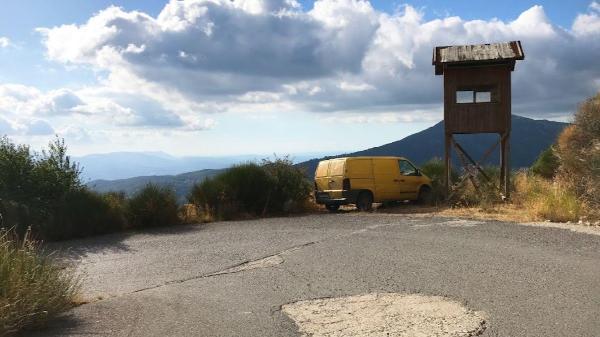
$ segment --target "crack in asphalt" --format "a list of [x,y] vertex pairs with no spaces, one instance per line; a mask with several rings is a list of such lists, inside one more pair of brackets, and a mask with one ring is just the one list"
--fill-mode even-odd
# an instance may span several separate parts
[[[150,290],[174,284],[178,284],[194,280],[208,278],[216,276],[239,273],[247,270],[270,267],[284,262],[281,256],[296,250],[318,243],[319,241],[312,241],[303,244],[297,245],[274,254],[273,254],[252,260],[247,260],[233,265],[217,271],[206,274],[198,275],[164,282],[160,284],[138,289],[131,292],[132,293],[138,293],[143,291]],[[277,256],[282,260],[274,261],[277,263],[270,263],[265,267],[257,266],[259,267],[251,267],[255,264],[258,264],[259,262],[276,258]],[[252,268],[244,268],[248,266]]]
[[[319,240],[308,242],[290,247],[279,252],[251,260],[246,260],[213,272],[173,280],[169,280],[158,284],[138,289],[119,295],[110,297],[117,297],[129,294],[138,293],[163,287],[175,284],[180,284],[185,282],[219,276],[239,273],[248,270],[271,267],[280,264],[284,262],[283,256],[287,255],[293,252],[309,246],[329,241],[360,234],[382,227],[402,225],[401,223],[395,222],[381,224],[371,225],[361,229],[352,231],[348,233],[325,237]],[[411,221],[415,219],[405,219]],[[264,265],[260,264],[264,261]]]

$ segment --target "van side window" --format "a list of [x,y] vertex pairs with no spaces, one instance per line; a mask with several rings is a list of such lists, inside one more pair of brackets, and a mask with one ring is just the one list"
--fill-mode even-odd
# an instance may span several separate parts
[[399,165],[399,168],[402,175],[407,176],[416,175],[417,173],[417,169],[409,162],[405,160],[400,160],[398,161]]

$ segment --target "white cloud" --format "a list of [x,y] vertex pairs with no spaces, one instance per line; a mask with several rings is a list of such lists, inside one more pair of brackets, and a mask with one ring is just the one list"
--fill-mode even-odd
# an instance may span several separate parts
[[375,87],[367,83],[351,83],[344,81],[343,81],[339,84],[339,88],[344,91],[368,91],[373,90],[376,88]]
[[11,44],[11,42],[9,38],[0,36],[0,48],[6,48],[10,46]]
[[569,30],[553,25],[541,6],[533,6],[513,20],[466,20],[456,17],[426,20],[423,12],[407,5],[392,14],[378,12],[368,2],[359,0],[317,0],[313,8],[305,11],[293,0],[246,1],[206,0],[172,1],[166,5],[157,17],[140,12],[111,7],[96,14],[83,24],[41,28],[49,59],[68,65],[85,65],[105,72],[109,75],[95,88],[86,88],[75,93],[84,103],[69,107],[74,101],[45,93],[56,113],[67,111],[92,114],[112,111],[115,123],[122,125],[150,125],[197,129],[210,128],[212,119],[201,116],[224,111],[273,112],[298,111],[362,113],[381,113],[390,111],[413,118],[415,111],[440,111],[442,95],[440,77],[434,76],[430,53],[436,45],[461,44],[521,40],[527,59],[518,63],[513,78],[513,112],[542,117],[568,114],[578,101],[599,90],[600,68],[600,4],[592,1],[587,12],[578,14]]
[[28,123],[26,133],[28,135],[51,135],[55,133],[54,129],[52,127],[47,121],[41,120],[33,120]]
[[579,14],[576,18],[573,24],[572,28],[574,33],[578,35],[595,35],[598,39],[600,36],[600,3],[595,1],[590,4],[589,9],[590,9],[589,13],[583,14]]
[[0,117],[0,136],[9,135],[15,134],[18,131],[14,124],[8,120],[4,118]]
[[51,135],[55,132],[51,125],[47,121],[43,120],[35,119],[20,119],[12,120],[0,117],[0,136],[6,135],[11,136],[42,136]]

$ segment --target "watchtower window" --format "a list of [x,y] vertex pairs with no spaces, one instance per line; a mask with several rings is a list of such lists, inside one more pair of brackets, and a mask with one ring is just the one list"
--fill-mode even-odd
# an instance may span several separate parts
[[456,90],[456,104],[479,103],[492,103],[492,91],[489,89],[480,89],[476,90]]
[[482,103],[491,102],[491,92],[489,91],[477,91],[475,94],[475,102],[478,103]]
[[474,103],[475,96],[475,92],[471,90],[472,91],[465,91],[461,90],[456,92],[456,103],[462,104],[465,103]]

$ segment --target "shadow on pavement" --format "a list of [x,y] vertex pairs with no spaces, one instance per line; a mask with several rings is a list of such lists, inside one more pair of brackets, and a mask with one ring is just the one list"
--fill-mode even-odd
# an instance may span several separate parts
[[200,231],[203,227],[195,223],[191,225],[181,225],[129,231],[118,233],[107,234],[77,239],[55,242],[49,242],[42,245],[45,251],[52,254],[60,260],[71,261],[75,261],[92,254],[107,253],[127,252],[131,250],[129,246],[125,241],[131,236],[136,235],[156,236],[173,234],[177,234]]

